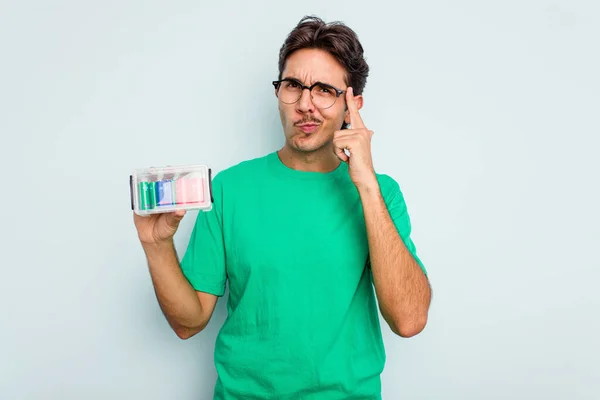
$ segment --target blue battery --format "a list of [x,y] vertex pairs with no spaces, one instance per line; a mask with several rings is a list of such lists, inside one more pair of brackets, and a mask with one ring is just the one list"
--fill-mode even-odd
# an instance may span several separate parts
[[175,200],[173,195],[174,193],[174,186],[172,180],[163,180],[157,182],[155,187],[156,193],[156,204],[159,206],[164,206],[171,205],[175,204]]

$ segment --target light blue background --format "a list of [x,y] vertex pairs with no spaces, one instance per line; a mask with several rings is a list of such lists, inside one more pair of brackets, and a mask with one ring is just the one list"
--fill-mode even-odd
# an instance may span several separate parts
[[[362,115],[367,127],[375,131],[373,146],[376,168],[400,181],[414,225],[413,237],[432,278],[434,297],[429,324],[423,334],[405,341],[385,329],[388,362],[383,377],[384,399],[600,399],[600,343],[598,170],[600,92],[599,7],[595,1],[328,1],[281,2],[115,1],[51,1],[0,1],[0,165],[3,176],[0,213],[0,399],[210,399],[215,378],[212,357],[214,338],[225,316],[224,300],[206,331],[186,342],[171,332],[158,307],[129,210],[128,176],[132,169],[151,165],[207,163],[217,172],[241,160],[263,155],[281,146],[283,138],[271,81],[277,77],[277,55],[284,38],[303,15],[314,13],[328,20],[343,20],[359,33],[371,68]],[[195,214],[186,216],[175,239],[180,254],[185,250]]]

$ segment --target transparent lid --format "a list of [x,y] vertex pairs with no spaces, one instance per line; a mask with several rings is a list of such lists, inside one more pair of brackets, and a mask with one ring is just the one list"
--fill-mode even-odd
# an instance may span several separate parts
[[145,215],[169,212],[183,209],[188,210],[196,209],[204,211],[210,211],[213,204],[211,170],[207,165],[184,165],[182,166],[150,167],[136,170],[130,176],[131,208],[139,215]]

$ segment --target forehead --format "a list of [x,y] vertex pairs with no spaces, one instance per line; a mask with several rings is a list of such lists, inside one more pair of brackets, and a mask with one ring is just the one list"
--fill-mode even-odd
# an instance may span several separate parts
[[345,87],[346,75],[345,68],[330,54],[324,50],[316,49],[302,49],[294,52],[288,57],[282,77],[290,77],[297,78],[305,84],[311,84],[318,81],[340,87]]

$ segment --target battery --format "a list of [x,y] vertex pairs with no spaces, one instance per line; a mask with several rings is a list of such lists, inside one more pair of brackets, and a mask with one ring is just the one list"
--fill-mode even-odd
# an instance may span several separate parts
[[204,201],[204,197],[203,182],[200,178],[194,177],[189,178],[185,178],[179,179],[176,183],[177,202],[180,204],[191,204],[200,203]]
[[161,206],[166,206],[175,204],[174,193],[173,180],[164,180],[156,182],[156,188],[155,186],[156,194],[156,205]]
[[139,205],[140,210],[149,210],[153,209],[156,203],[155,182],[143,181],[139,183],[140,193],[139,200],[140,198]]

